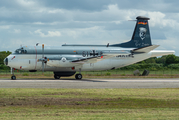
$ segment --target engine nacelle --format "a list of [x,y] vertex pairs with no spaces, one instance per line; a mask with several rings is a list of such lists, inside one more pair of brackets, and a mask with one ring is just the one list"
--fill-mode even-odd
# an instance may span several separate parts
[[[71,59],[72,61],[75,57],[77,60],[76,56],[57,56],[55,57],[48,57],[49,60],[47,61],[47,65],[53,67],[73,67],[74,65],[74,63],[71,63]],[[78,59],[82,58],[80,57],[82,56],[78,56]]]
[[48,66],[55,67],[72,67],[75,65],[70,62],[66,60],[65,62],[61,60],[49,60],[47,63]]

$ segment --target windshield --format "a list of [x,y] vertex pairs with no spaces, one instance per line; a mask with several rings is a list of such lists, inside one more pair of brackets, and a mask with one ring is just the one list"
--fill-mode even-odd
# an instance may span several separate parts
[[27,50],[24,50],[22,47],[21,49],[17,49],[15,52],[15,53],[20,54],[26,54],[27,52]]

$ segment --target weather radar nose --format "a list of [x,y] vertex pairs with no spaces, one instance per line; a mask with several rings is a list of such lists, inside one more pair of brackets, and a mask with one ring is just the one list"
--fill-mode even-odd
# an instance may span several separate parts
[[8,58],[5,58],[4,61],[4,63],[7,67],[8,65]]

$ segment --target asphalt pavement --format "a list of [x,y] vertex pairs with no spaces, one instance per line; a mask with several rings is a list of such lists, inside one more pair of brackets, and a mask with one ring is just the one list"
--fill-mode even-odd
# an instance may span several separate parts
[[85,79],[81,80],[71,79],[61,79],[57,80],[51,79],[24,79],[14,80],[4,79],[0,79],[0,88],[72,88],[89,89],[98,88],[96,89],[105,88],[179,88],[179,79]]

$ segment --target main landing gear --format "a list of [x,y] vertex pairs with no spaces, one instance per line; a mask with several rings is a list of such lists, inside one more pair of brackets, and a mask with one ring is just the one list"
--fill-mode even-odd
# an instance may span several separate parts
[[[56,79],[60,79],[60,77],[67,77],[72,76],[77,72],[75,71],[58,71],[56,72],[55,70],[54,75],[55,80]],[[83,79],[82,78],[81,69],[79,69],[79,73],[75,75],[75,78],[79,80]]]
[[79,74],[76,74],[75,77],[76,79],[81,80],[82,79],[81,68],[79,70]]
[[81,80],[82,78],[82,74],[77,74],[76,73],[75,78]]
[[16,76],[14,74],[14,68],[11,68],[11,73],[12,77],[11,75],[11,80],[16,80]]
[[54,78],[56,79],[60,79],[60,77],[68,77],[73,75],[77,72],[75,71],[55,71],[54,74]]
[[55,80],[56,79],[60,79],[60,76],[55,74],[54,75]]
[[[82,74],[77,74],[76,73],[75,78],[79,80],[82,79]],[[60,79],[61,76],[56,74],[54,74],[54,78],[56,79]]]
[[16,76],[14,75],[12,75],[11,78],[11,80],[16,80]]
[[[60,79],[60,77],[67,77],[72,76],[77,72],[75,71],[54,71],[54,78],[56,79]],[[75,78],[79,80],[82,79],[81,69],[79,69],[79,73],[75,75]]]

